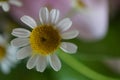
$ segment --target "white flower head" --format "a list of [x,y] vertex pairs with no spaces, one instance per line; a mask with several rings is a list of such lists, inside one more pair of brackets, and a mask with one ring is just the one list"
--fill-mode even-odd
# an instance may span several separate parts
[[4,37],[0,35],[0,66],[1,70],[4,74],[8,74],[9,73],[11,68],[14,67],[17,62],[16,56],[15,52],[16,54],[16,48],[8,45],[8,44],[5,40],[7,39],[5,38]]
[[0,0],[0,5],[5,12],[8,12],[10,8],[10,4],[18,6],[22,6],[22,3],[18,0]]
[[30,58],[27,63],[27,67],[28,69],[32,69],[32,68],[36,67],[36,70],[40,72],[43,72],[47,66],[47,61],[49,62],[51,66],[55,71],[59,71],[61,67],[61,63],[59,59],[55,53],[58,48],[62,49],[64,52],[72,54],[77,52],[77,46],[75,44],[67,42],[62,42],[63,39],[72,39],[78,36],[79,32],[76,30],[65,32],[66,31],[71,27],[72,23],[72,21],[68,18],[66,18],[58,22],[59,16],[59,10],[55,9],[53,9],[49,12],[47,8],[46,7],[42,7],[44,8],[41,8],[39,13],[40,23],[42,24],[38,25],[35,21],[35,20],[28,16],[24,16],[21,18],[22,22],[29,26],[31,29],[32,27],[32,31],[26,30],[28,29],[21,28],[17,28],[12,31],[12,35],[13,35],[19,38],[16,38],[11,41],[11,43],[12,45],[18,47],[23,47],[18,51],[17,58],[19,59],[23,59],[29,56]]

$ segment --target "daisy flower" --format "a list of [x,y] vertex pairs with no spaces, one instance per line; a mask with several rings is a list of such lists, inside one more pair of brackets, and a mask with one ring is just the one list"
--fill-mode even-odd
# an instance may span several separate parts
[[17,62],[16,59],[17,61],[16,57],[16,53],[15,55],[16,51],[16,48],[11,46],[10,47],[6,41],[5,43],[5,39],[0,35],[0,66],[1,70],[4,74],[8,74],[9,73],[11,68],[15,66],[15,63]]
[[0,5],[5,12],[9,11],[10,7],[10,3],[11,4],[18,6],[22,6],[22,3],[18,0],[0,0]]
[[[40,25],[37,25],[37,24],[34,19],[28,16],[25,16],[21,17],[21,21],[27,25],[31,28],[32,28],[32,31],[26,30],[28,29],[21,28],[17,28],[12,31],[12,35],[13,35],[19,38],[16,38],[11,41],[11,43],[12,45],[18,47],[18,48],[23,47],[18,51],[17,58],[19,59],[23,59],[29,56],[30,58],[27,63],[27,65],[26,65],[28,69],[32,69],[32,68],[36,67],[36,70],[40,72],[43,72],[47,66],[47,62],[49,62],[51,67],[56,71],[59,71],[61,67],[61,63],[59,59],[56,54],[57,53],[57,49],[59,48],[65,52],[71,54],[76,53],[77,49],[77,46],[75,44],[67,42],[62,42],[63,39],[72,39],[76,37],[80,33],[77,30],[67,31],[71,26],[72,25],[72,21],[68,18],[66,18],[58,22],[60,11],[56,9],[53,9],[49,12],[47,8],[45,7],[44,7],[40,9],[39,14],[40,21]],[[68,32],[65,32],[66,31]]]

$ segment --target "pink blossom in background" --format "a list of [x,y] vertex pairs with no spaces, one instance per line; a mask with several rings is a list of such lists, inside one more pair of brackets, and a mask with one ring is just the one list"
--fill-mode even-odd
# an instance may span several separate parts
[[78,14],[75,16],[74,15],[72,19],[73,23],[73,27],[76,27],[80,32],[80,36],[79,34],[80,38],[81,38],[85,40],[90,40],[99,39],[103,38],[106,34],[108,27],[108,0],[81,0],[85,5],[84,10],[80,10]]

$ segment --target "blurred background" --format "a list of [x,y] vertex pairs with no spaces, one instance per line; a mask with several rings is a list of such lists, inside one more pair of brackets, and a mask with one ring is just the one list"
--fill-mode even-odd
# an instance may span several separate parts
[[[8,51],[8,46],[10,46],[10,41],[15,38],[11,34],[12,30],[17,27],[21,27],[28,28],[28,26],[24,25],[20,20],[20,18],[24,15],[28,15],[32,17],[37,21],[39,22],[39,16],[38,18],[39,11],[41,7],[47,7],[49,10],[54,9],[59,9],[60,11],[60,18],[69,17],[72,21],[73,23],[71,29],[75,29],[79,30],[79,34],[78,38],[70,40],[69,41],[74,43],[78,45],[78,50],[76,54],[72,55],[67,55],[62,54],[63,52],[59,55],[60,58],[62,63],[62,67],[60,71],[56,72],[50,67],[46,67],[48,68],[42,73],[36,71],[35,69],[29,70],[26,67],[26,62],[28,59],[21,60],[15,62],[14,66],[9,66],[13,64],[10,61],[10,65],[6,67],[11,67],[9,71],[4,67],[0,66],[0,80],[120,80],[120,0],[19,0],[22,4],[22,6],[16,6],[9,3],[10,0],[8,0],[10,7],[9,11],[4,11],[1,6],[1,0],[0,3],[0,34],[3,38],[3,40],[7,43],[3,44],[2,45],[1,38],[0,39],[0,65],[2,65],[2,58],[4,58],[7,53],[4,53],[13,51],[13,49],[10,49],[10,51]],[[6,50],[7,51],[2,51],[1,45],[3,47],[4,45],[4,50]],[[14,49],[15,50],[14,53],[16,54],[18,49]]]

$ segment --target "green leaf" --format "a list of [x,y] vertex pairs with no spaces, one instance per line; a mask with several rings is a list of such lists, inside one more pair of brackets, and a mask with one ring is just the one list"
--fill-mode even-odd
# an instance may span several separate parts
[[[109,76],[99,73],[101,72],[96,71],[93,69],[85,65],[80,61],[76,58],[67,54],[62,52],[63,51],[59,51],[60,54],[59,55],[60,57],[66,64],[77,72],[78,72],[83,75],[89,78],[88,80],[90,79],[95,80],[120,80],[116,77]],[[99,69],[99,68],[100,67],[96,68]]]

